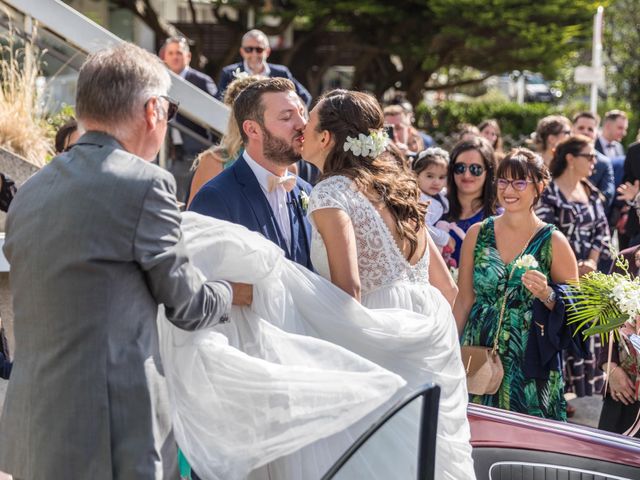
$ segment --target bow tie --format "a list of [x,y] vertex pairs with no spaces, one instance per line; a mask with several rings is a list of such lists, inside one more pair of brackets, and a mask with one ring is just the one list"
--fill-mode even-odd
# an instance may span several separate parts
[[275,175],[270,175],[268,178],[268,183],[267,190],[269,193],[274,191],[278,186],[282,186],[289,193],[294,187],[296,183],[296,175],[289,175],[284,177],[280,177]]

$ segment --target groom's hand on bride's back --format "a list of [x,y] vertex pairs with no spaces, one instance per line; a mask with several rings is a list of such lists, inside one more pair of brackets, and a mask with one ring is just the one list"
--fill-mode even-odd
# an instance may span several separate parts
[[253,295],[253,285],[249,284],[229,282],[232,288],[233,293],[232,304],[240,306],[247,306],[252,303]]

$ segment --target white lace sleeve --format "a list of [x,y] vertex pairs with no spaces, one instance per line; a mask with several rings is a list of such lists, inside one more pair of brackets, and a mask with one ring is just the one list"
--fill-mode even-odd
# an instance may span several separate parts
[[312,211],[328,208],[335,208],[343,210],[350,215],[350,194],[353,193],[351,180],[342,176],[334,176],[320,182],[314,187],[310,195],[308,213],[310,219]]

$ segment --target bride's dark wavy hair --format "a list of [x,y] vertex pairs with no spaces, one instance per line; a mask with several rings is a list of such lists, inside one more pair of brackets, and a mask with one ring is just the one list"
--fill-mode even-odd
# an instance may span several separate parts
[[406,160],[402,154],[393,144],[389,144],[383,153],[375,158],[354,155],[351,151],[344,151],[344,144],[348,136],[357,138],[360,133],[368,135],[373,131],[380,131],[384,125],[384,117],[382,109],[374,97],[365,93],[338,89],[329,92],[320,97],[317,103],[318,115],[317,131],[321,132],[327,130],[333,136],[334,144],[326,159],[324,166],[323,178],[338,175],[342,175],[351,179],[362,192],[375,192],[393,215],[396,230],[402,240],[407,240],[410,245],[410,259],[414,254],[418,245],[417,233],[425,226],[426,205],[419,202],[420,194],[416,178],[409,169]]

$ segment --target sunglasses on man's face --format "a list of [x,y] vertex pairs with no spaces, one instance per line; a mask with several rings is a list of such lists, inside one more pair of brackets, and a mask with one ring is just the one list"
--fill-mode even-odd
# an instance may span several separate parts
[[456,163],[453,167],[453,172],[457,175],[461,175],[465,173],[468,169],[471,175],[478,177],[482,175],[484,171],[484,167],[479,164],[473,164],[467,165],[463,163]]
[[[175,117],[178,111],[179,107],[179,102],[166,95],[158,95],[155,97],[165,99],[168,104],[166,113],[167,117],[167,122],[172,121]],[[147,107],[148,101],[145,104],[145,108]]]
[[242,47],[244,51],[245,52],[249,54],[253,52],[254,51],[259,54],[261,54],[264,52],[265,48],[261,47]]

